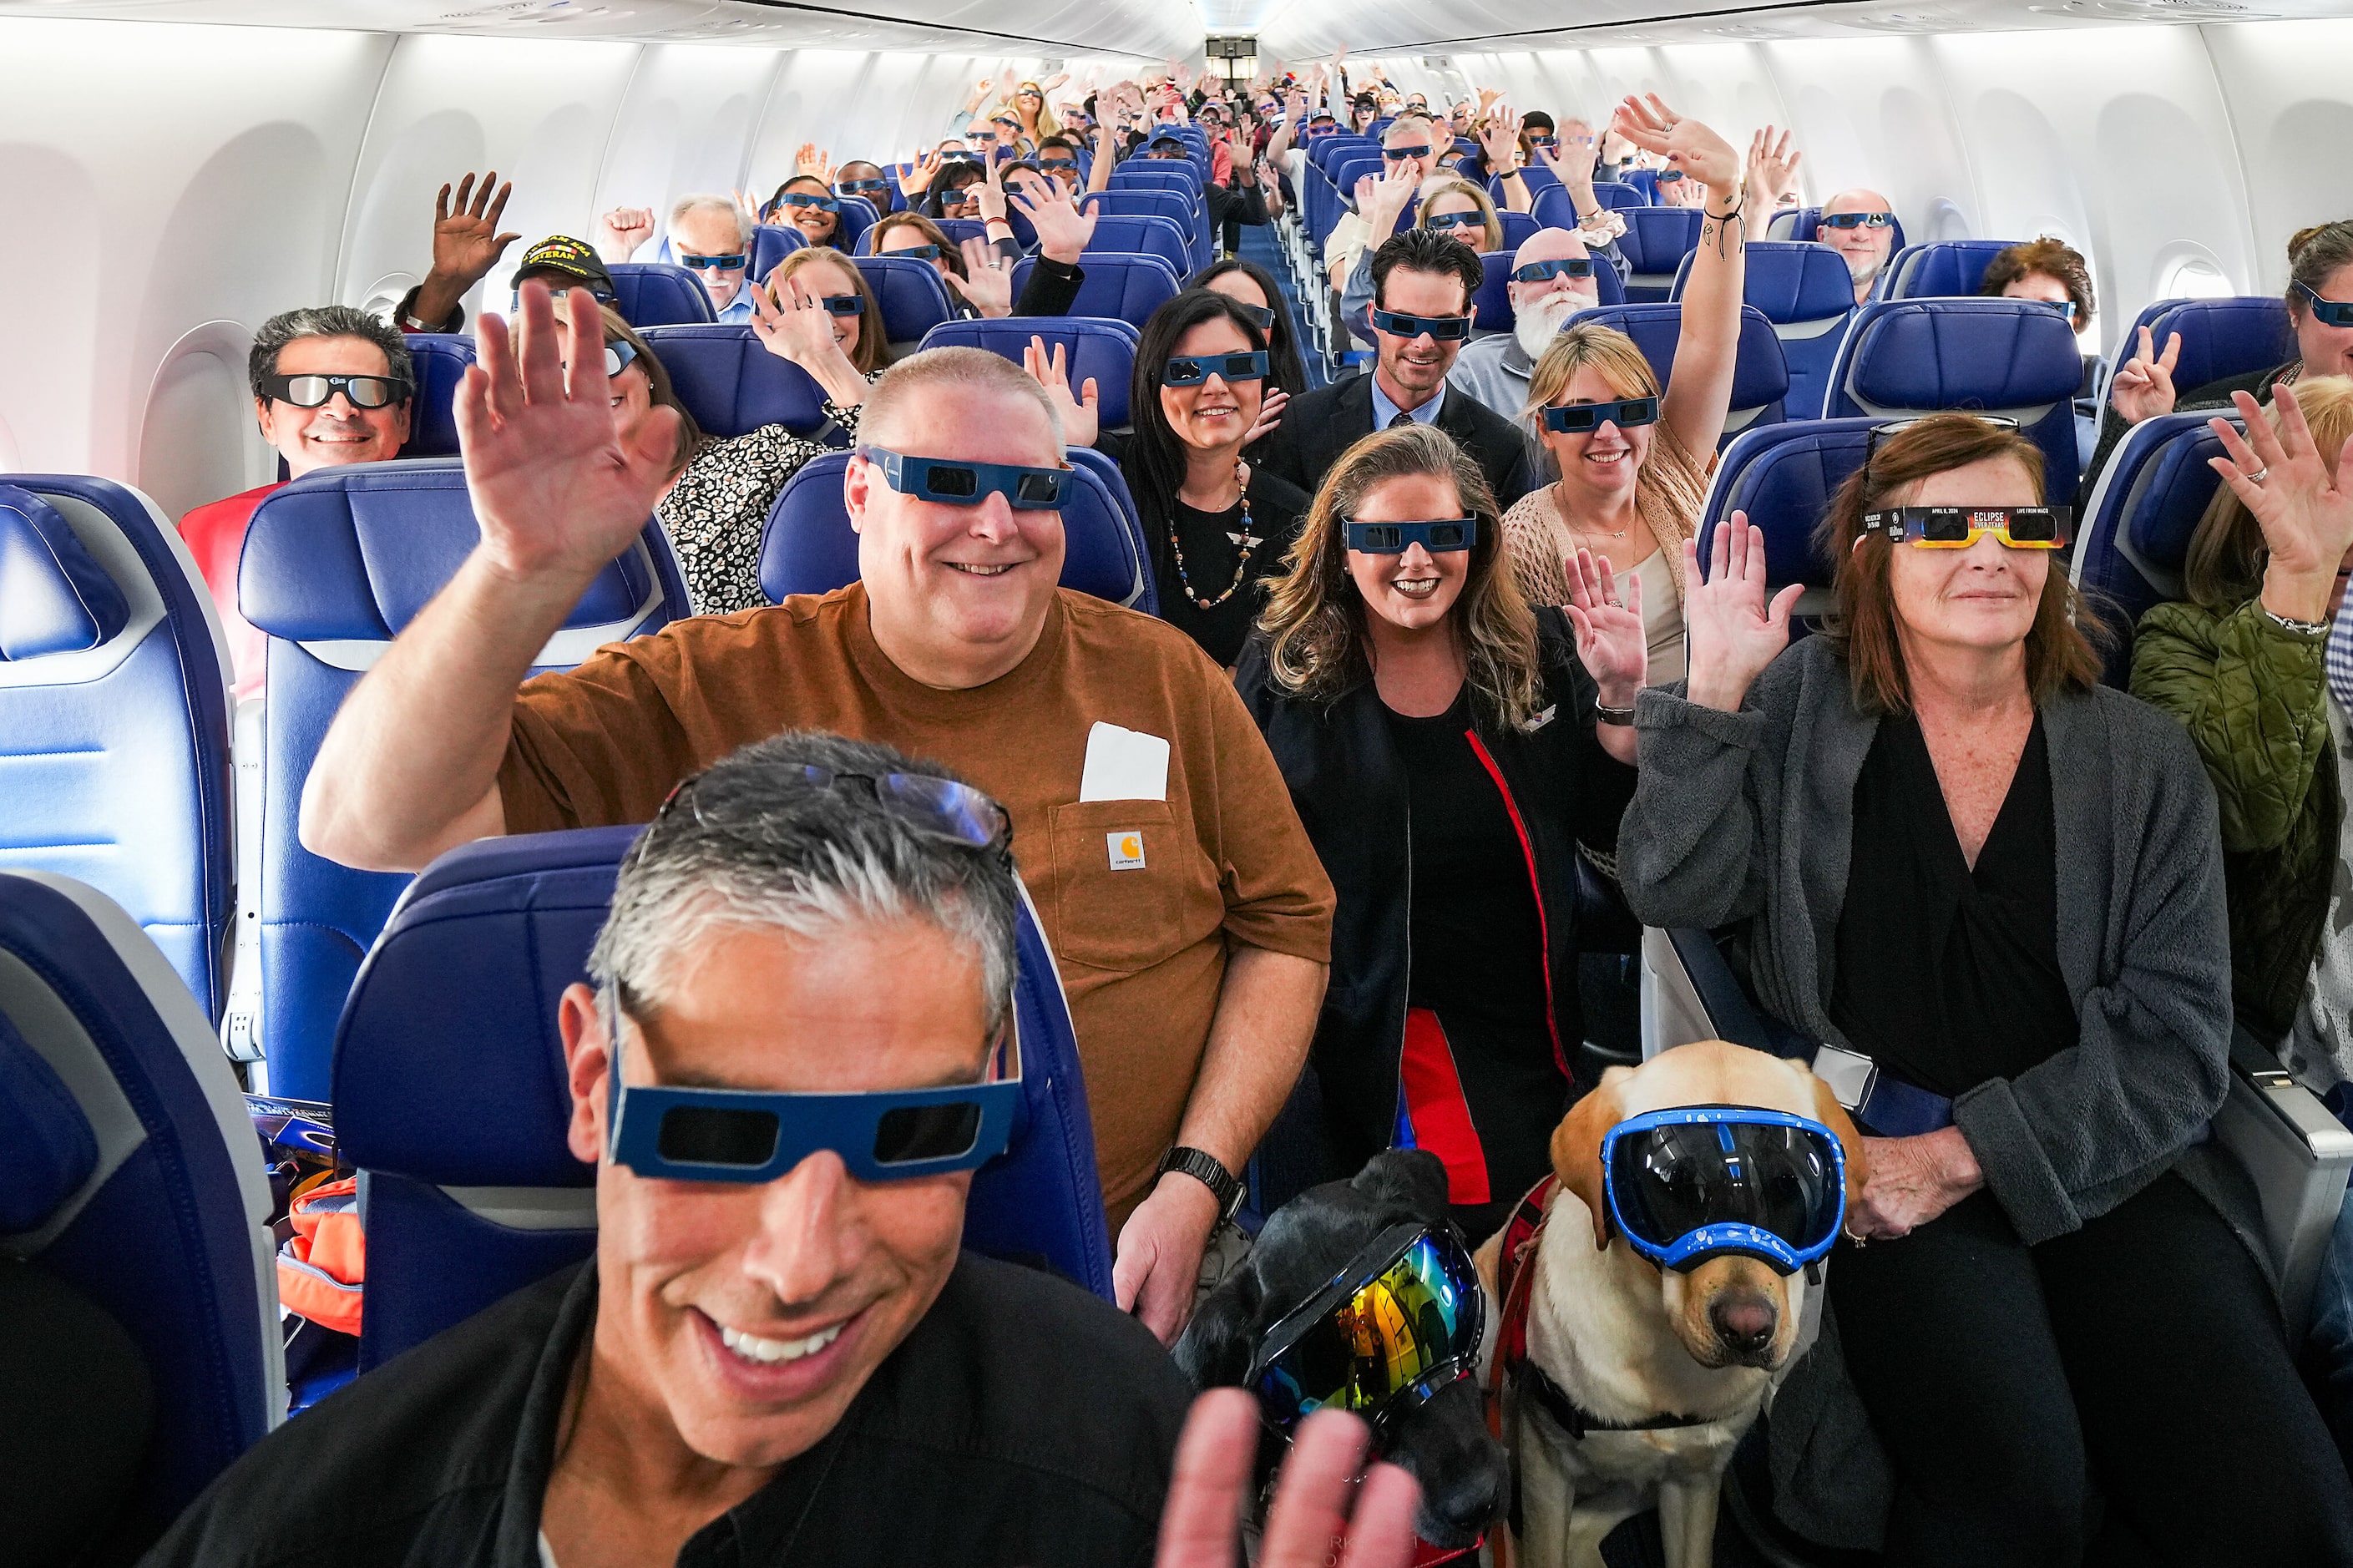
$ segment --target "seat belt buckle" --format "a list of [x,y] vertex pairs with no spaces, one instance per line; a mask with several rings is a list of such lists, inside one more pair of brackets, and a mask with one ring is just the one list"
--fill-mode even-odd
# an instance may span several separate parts
[[1830,1088],[1836,1100],[1850,1112],[1860,1112],[1874,1090],[1879,1069],[1874,1060],[1865,1056],[1826,1043],[1817,1047],[1812,1063],[1813,1073]]

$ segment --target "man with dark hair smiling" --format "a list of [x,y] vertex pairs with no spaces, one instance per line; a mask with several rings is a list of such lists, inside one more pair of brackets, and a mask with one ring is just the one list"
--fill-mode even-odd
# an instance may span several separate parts
[[1312,495],[1343,451],[1365,435],[1409,421],[1443,427],[1480,465],[1502,506],[1507,507],[1535,486],[1528,443],[1518,428],[1463,390],[1448,385],[1448,377],[1469,338],[1473,314],[1472,300],[1483,277],[1480,257],[1461,242],[1434,229],[1411,228],[1390,237],[1374,254],[1372,325],[1378,353],[1373,371],[1293,399],[1259,462]]
[[[1141,1563],[1150,1552],[1190,1386],[1147,1331],[1084,1290],[1048,1274],[959,1252],[971,1173],[1004,1146],[1021,1070],[1008,1041],[1018,899],[1003,810],[937,767],[881,746],[800,732],[748,746],[687,782],[628,852],[584,983],[565,992],[557,1018],[570,1094],[569,1147],[597,1170],[595,1258],[527,1288],[356,1384],[250,1451],[179,1522],[151,1563],[435,1563],[438,1568],[870,1562],[1058,1565]],[[944,1107],[973,1130],[904,1150],[891,1139],[893,1114]],[[761,1158],[686,1131],[748,1118],[762,1124]]]

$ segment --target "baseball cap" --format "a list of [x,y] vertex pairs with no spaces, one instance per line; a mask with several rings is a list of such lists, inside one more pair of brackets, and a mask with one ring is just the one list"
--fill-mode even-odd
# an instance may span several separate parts
[[576,238],[557,234],[537,243],[524,252],[510,285],[518,288],[526,276],[535,272],[554,272],[575,280],[602,298],[610,299],[616,292],[614,281],[606,266],[591,246]]

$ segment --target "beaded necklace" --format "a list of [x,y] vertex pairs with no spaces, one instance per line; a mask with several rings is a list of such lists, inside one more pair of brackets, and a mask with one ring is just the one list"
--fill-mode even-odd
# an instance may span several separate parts
[[1204,597],[1194,590],[1187,574],[1174,509],[1171,512],[1168,532],[1181,589],[1187,600],[1202,610],[1215,609],[1230,598],[1246,582],[1252,552],[1264,541],[1254,533],[1246,489],[1240,500],[1241,514],[1240,534],[1228,536],[1240,546],[1240,554],[1233,580],[1225,590],[1214,598]]

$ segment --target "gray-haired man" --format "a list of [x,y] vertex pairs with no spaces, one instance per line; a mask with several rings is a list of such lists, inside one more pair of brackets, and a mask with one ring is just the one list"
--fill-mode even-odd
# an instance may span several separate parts
[[[801,732],[748,746],[687,782],[625,859],[590,972],[560,1003],[575,1155],[598,1166],[596,1258],[523,1290],[373,1374],[248,1453],[178,1525],[150,1563],[328,1561],[581,1568],[611,1563],[1140,1563],[1148,1558],[1190,1389],[1146,1330],[1052,1276],[958,1253],[966,1194],[1004,1094],[1017,897],[1001,809],[936,767],[880,746]],[[980,1136],[884,1149],[891,1111],[946,1089],[970,1092]],[[714,1163],[738,1158],[712,1126],[763,1116],[779,1154],[712,1180]]]

